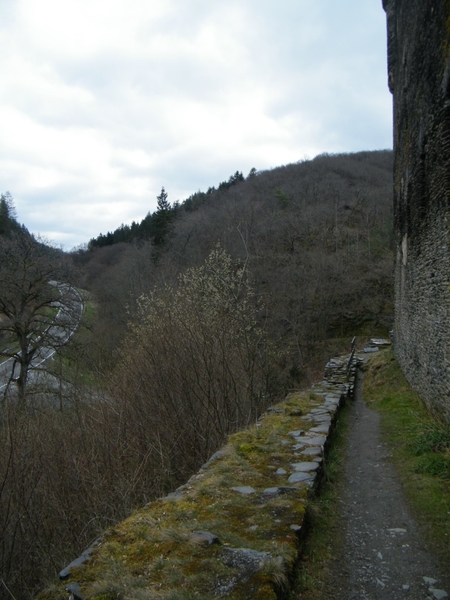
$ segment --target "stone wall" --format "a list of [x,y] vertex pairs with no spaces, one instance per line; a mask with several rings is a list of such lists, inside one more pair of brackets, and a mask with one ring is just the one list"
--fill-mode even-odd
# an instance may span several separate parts
[[394,338],[397,357],[409,382],[433,411],[440,414],[450,422],[450,290],[449,286],[450,180],[450,0],[382,0],[387,16],[388,44],[388,79],[394,106],[394,208],[396,259],[395,274],[395,315]]
[[36,600],[84,599],[92,597],[225,598],[229,600],[280,600],[286,598],[302,546],[307,522],[307,506],[322,480],[324,462],[340,406],[353,395],[357,366],[373,351],[385,343],[375,339],[373,345],[360,353],[331,359],[326,367],[324,380],[307,391],[290,393],[284,402],[268,409],[255,425],[230,437],[227,444],[220,450],[185,484],[166,497],[150,503],[110,529],[79,557],[59,573],[60,583],[42,592]]

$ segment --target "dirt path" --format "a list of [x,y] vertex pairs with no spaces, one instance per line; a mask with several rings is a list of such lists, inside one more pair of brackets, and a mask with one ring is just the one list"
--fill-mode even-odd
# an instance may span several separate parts
[[346,460],[345,479],[341,501],[342,509],[341,519],[345,534],[344,549],[334,562],[329,597],[338,600],[423,600],[427,598],[441,600],[448,597],[450,590],[450,573],[442,573],[430,554],[405,501],[400,481],[390,460],[389,450],[380,438],[379,415],[365,404],[361,395],[361,378],[360,374],[356,396],[350,415],[349,440]]

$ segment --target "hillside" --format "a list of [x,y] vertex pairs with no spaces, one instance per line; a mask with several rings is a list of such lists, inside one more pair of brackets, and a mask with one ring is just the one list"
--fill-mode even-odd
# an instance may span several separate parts
[[79,252],[75,259],[83,265],[84,277],[81,284],[93,292],[99,303],[99,337],[108,348],[115,347],[124,334],[126,323],[136,310],[135,299],[163,283],[173,283],[184,269],[201,265],[217,242],[246,269],[251,283],[264,308],[264,318],[272,337],[291,349],[285,367],[291,369],[295,385],[301,382],[317,348],[317,343],[327,338],[358,333],[370,335],[391,326],[392,262],[392,152],[386,151],[338,155],[322,155],[314,159],[261,172],[252,170],[246,180],[231,175],[232,184],[219,184],[218,189],[210,188],[207,193],[198,192],[185,201],[172,207],[164,243],[155,243],[154,238],[137,238],[131,243],[121,243],[97,247],[92,239],[89,252]]
[[231,434],[251,424],[266,407],[284,397],[287,389],[300,388],[322,373],[326,359],[348,346],[349,337],[385,334],[392,321],[392,214],[391,210],[392,152],[381,151],[329,156],[238,177],[204,193],[198,192],[181,204],[161,203],[146,235],[76,251],[70,256],[77,269],[77,286],[83,288],[86,307],[84,325],[46,368],[50,375],[48,390],[28,387],[27,396],[20,406],[5,394],[1,410],[0,469],[1,504],[0,509],[0,566],[4,581],[15,597],[29,598],[107,527],[129,515],[132,510],[182,484]]

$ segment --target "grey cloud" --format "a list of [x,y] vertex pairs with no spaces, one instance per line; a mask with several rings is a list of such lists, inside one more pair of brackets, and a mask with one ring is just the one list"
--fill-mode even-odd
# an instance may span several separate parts
[[[13,4],[3,3],[0,8],[0,30],[4,40],[14,40],[11,50],[29,66],[19,82],[11,71],[5,73],[11,86],[8,94],[0,94],[0,111],[7,101],[39,128],[41,138],[23,141],[0,139],[1,189],[9,189],[18,200],[19,217],[32,229],[60,232],[60,237],[76,244],[145,214],[156,207],[156,195],[164,184],[172,201],[185,199],[190,193],[216,185],[238,169],[246,174],[252,166],[262,169],[322,151],[345,151],[387,147],[391,141],[390,112],[391,100],[386,86],[384,14],[379,0],[347,0],[344,5],[333,0],[284,0],[276,6],[272,0],[231,0],[225,4],[216,0],[166,1],[167,11],[154,20],[142,15],[133,39],[121,38],[117,46],[98,47],[90,54],[73,54],[44,45],[33,47],[10,13],[8,29],[3,26]],[[38,170],[55,169],[58,179],[35,184]],[[58,151],[39,151],[42,138],[54,140]]]

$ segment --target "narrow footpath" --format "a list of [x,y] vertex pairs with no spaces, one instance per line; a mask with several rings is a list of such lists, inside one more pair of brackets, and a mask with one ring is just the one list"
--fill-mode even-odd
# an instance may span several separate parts
[[361,391],[363,374],[359,373],[353,404],[349,419],[349,437],[345,467],[345,475],[341,498],[341,521],[345,536],[344,547],[333,563],[328,597],[338,600],[443,600],[450,596],[450,569],[445,573],[440,570],[428,549],[406,503],[399,478],[392,463],[388,447],[381,441],[379,415],[365,404]]

